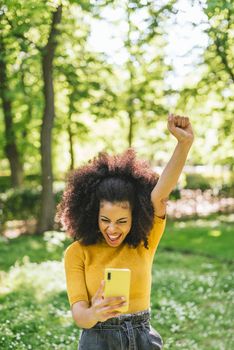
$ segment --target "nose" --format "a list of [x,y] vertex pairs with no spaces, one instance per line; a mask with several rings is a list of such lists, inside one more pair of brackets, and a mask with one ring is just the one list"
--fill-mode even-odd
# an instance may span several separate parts
[[108,226],[108,230],[111,234],[112,231],[114,234],[115,230],[115,224],[110,223]]

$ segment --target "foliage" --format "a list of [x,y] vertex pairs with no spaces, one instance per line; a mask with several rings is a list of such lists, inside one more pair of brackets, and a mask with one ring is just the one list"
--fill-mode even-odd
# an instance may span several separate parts
[[[163,119],[168,110],[164,103],[165,86],[163,80],[164,74],[172,68],[163,61],[166,43],[164,39],[164,24],[173,11],[172,10],[174,1],[167,1],[160,6],[156,6],[154,1],[143,2],[134,0],[134,1],[124,3],[123,8],[125,16],[126,30],[123,39],[124,47],[126,54],[126,59],[124,63],[123,70],[124,71],[122,87],[119,96],[119,111],[128,121],[125,125],[125,131],[124,135],[127,139],[129,145],[141,150],[146,147],[149,155],[149,145],[154,145],[157,141],[153,134],[145,133],[141,130],[154,129],[157,122]],[[145,149],[141,153],[145,155]],[[152,154],[150,159],[154,159]]]
[[[62,177],[71,166],[73,153],[73,166],[77,166],[102,150],[113,152],[123,151],[131,141],[140,155],[151,161],[153,165],[165,164],[174,145],[166,130],[166,118],[168,110],[172,108],[179,114],[190,116],[195,130],[195,140],[188,162],[195,164],[228,164],[232,170],[232,151],[234,143],[233,116],[233,51],[232,47],[233,35],[233,7],[231,1],[211,0],[199,2],[206,19],[200,23],[190,21],[190,26],[200,26],[208,39],[207,48],[193,47],[200,52],[199,62],[192,62],[194,66],[193,72],[185,78],[183,87],[179,90],[172,89],[166,80],[173,75],[171,63],[166,51],[168,33],[173,30],[178,14],[176,8],[178,1],[167,0],[163,2],[133,0],[129,1],[73,1],[63,0],[63,14],[58,45],[54,63],[55,101],[56,115],[53,133],[53,171]],[[9,91],[6,92],[12,102],[13,120],[17,144],[26,174],[32,172],[40,174],[40,132],[44,105],[41,63],[41,51],[48,38],[51,16],[60,1],[25,1],[7,0],[0,8],[1,21],[0,30],[6,50],[3,56],[6,62]],[[105,22],[117,30],[121,48],[116,50],[116,55],[124,57],[119,65],[107,54],[93,51],[89,43],[93,30]],[[9,165],[4,152],[6,141],[4,134],[4,122],[0,124],[0,163],[3,175],[9,173]],[[116,13],[116,19],[108,18],[108,11]],[[0,119],[4,121],[3,107],[0,103]]]
[[[27,187],[21,188],[23,189],[14,190],[10,188],[10,182],[9,177],[0,177],[0,186],[3,192],[0,195],[0,200],[1,220],[2,224],[10,220],[27,220],[31,218],[37,218],[40,202],[40,179],[38,175],[28,175],[26,178]],[[185,184],[182,188],[177,187],[174,189],[170,195],[170,201],[175,201],[181,198],[181,189],[185,188],[193,190],[200,189],[202,192],[210,188],[216,196],[227,197],[234,197],[234,190],[233,179],[231,178],[229,182],[224,182],[223,178],[219,176],[202,176],[204,175],[193,173],[195,174],[186,174]],[[54,194],[56,205],[60,202],[64,187],[64,181],[59,182],[55,182]]]
[[219,192],[220,196],[225,197],[229,197],[233,198],[234,196],[234,185],[233,183],[231,184],[223,184]]
[[[0,194],[0,206],[2,213],[1,212],[2,217],[1,219],[2,223],[12,220],[27,220],[33,218],[37,218],[39,213],[40,205],[41,191],[40,187],[30,188],[26,188],[15,189],[11,189],[5,192]],[[58,204],[63,191],[59,190],[54,193],[56,203]]]
[[180,191],[180,189],[179,188],[175,188],[171,193],[169,198],[171,199],[169,200],[175,200],[175,201],[181,198]]
[[[1,23],[1,34],[6,48],[4,57],[7,68],[7,77],[10,90],[9,97],[12,103],[14,119],[13,124],[14,131],[16,135],[16,141],[23,163],[29,160],[29,153],[37,161],[38,159],[39,139],[39,130],[37,130],[40,125],[41,110],[43,107],[42,93],[41,92],[43,84],[42,83],[40,67],[40,51],[48,35],[50,16],[54,10],[54,6],[49,2],[39,1],[35,4],[34,1],[21,2],[15,1],[6,1],[1,11],[2,20]],[[6,143],[6,140],[1,141]]]
[[[25,187],[32,188],[40,186],[40,176],[37,174],[30,174],[25,176],[24,181]],[[6,192],[7,190],[11,189],[11,185],[10,176],[0,176],[0,193]]]
[[214,173],[212,176],[210,173],[205,175],[197,173],[192,173],[186,174],[186,177],[185,184],[184,188],[194,190],[199,189],[202,191],[206,191],[204,190],[210,189],[212,190],[214,195],[218,196],[227,197],[233,197],[234,185],[234,180],[233,176],[231,172],[230,171],[228,176],[228,173],[225,168],[225,170],[226,174]]
[[3,223],[9,220],[24,220],[29,219],[38,215],[39,206],[40,200],[40,192],[35,189],[29,189],[16,189],[15,190],[9,189],[6,193],[2,194],[0,199],[2,208]]
[[[233,168],[232,152],[234,144],[233,110],[234,106],[233,98],[234,92],[234,69],[233,65],[234,55],[233,47],[234,11],[230,0],[224,2],[221,0],[208,0],[202,3],[206,20],[202,21],[200,25],[204,28],[203,32],[208,36],[208,44],[205,50],[200,50],[199,62],[195,65],[193,73],[188,76],[184,85],[180,92],[180,97],[177,104],[178,111],[185,111],[188,116],[191,112],[194,116],[195,134],[198,138],[193,148],[192,153],[193,159],[200,164],[229,164],[230,168]],[[199,47],[194,47],[194,50],[199,50]]]
[[0,176],[0,192],[4,192],[8,189],[10,189],[11,185],[11,183],[10,176]]
[[196,174],[187,174],[186,177],[186,184],[185,188],[190,189],[200,189],[203,191],[207,189],[211,189],[216,187],[217,182],[217,178],[215,177],[208,176],[204,176],[200,174]]

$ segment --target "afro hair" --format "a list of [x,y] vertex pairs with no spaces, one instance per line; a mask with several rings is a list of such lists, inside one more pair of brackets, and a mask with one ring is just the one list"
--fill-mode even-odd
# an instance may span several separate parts
[[99,230],[98,223],[98,218],[100,201],[105,200],[115,203],[129,201],[132,212],[132,224],[131,229],[126,237],[124,242],[135,248],[143,241],[145,248],[148,248],[148,236],[153,224],[154,211],[151,199],[151,193],[158,180],[158,175],[154,172],[146,161],[137,159],[135,151],[130,148],[121,154],[115,155],[110,155],[105,152],[101,152],[97,157],[70,173],[67,184],[61,201],[57,208],[57,219],[74,239],[79,241],[84,245],[89,245],[94,244],[104,239]]

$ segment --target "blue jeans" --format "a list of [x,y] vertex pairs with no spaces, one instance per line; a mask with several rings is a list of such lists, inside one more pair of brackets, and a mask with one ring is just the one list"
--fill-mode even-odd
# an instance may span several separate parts
[[163,346],[163,342],[160,335],[150,324],[150,310],[134,313],[136,314],[123,315],[109,319],[104,322],[99,322],[93,327],[89,329],[83,329],[79,341],[78,350],[161,350]]

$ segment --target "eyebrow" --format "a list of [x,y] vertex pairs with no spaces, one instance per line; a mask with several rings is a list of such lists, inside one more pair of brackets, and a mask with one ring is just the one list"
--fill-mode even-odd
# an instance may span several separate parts
[[[118,221],[125,219],[128,219],[128,217],[124,217],[117,220]],[[101,215],[101,217],[105,218],[109,220],[110,220],[108,217]]]

